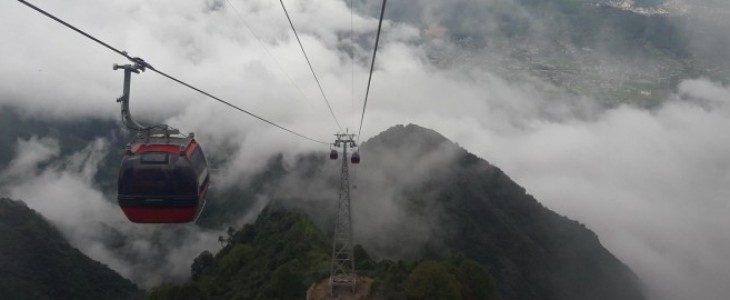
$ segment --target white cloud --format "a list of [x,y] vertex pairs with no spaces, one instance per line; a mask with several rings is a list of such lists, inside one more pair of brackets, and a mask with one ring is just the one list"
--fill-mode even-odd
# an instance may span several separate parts
[[651,291],[654,299],[720,299],[728,290],[724,281],[730,274],[730,266],[727,262],[730,244],[725,236],[730,224],[725,216],[730,212],[730,158],[730,143],[722,129],[730,125],[730,112],[727,105],[730,89],[710,82],[694,80],[681,83],[679,93],[691,98],[720,104],[709,108],[682,98],[674,99],[653,112],[624,106],[605,112],[599,119],[591,121],[540,122],[530,129],[505,135],[493,131],[483,140],[465,141],[466,145],[502,168],[550,208],[586,224],[598,234],[605,246],[635,270]]
[[171,226],[131,224],[123,215],[118,207],[93,186],[93,181],[99,162],[108,152],[108,143],[103,140],[96,140],[83,150],[55,160],[49,160],[59,156],[58,141],[51,139],[34,137],[28,140],[19,140],[16,156],[8,168],[0,172],[0,191],[11,198],[21,199],[59,228],[71,244],[92,258],[108,265],[122,275],[148,287],[160,284],[162,280],[181,279],[187,278],[192,260],[203,250],[213,250],[218,247],[217,238],[220,232],[201,229],[192,225],[179,226],[173,231]]

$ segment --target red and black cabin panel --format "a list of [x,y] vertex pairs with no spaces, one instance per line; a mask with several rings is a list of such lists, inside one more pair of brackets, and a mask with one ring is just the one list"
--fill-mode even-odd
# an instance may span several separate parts
[[118,203],[129,220],[136,223],[184,223],[196,220],[204,208],[209,182],[209,176],[207,162],[199,144],[193,138],[165,138],[165,143],[141,143],[133,144],[125,154],[120,169],[118,181]]

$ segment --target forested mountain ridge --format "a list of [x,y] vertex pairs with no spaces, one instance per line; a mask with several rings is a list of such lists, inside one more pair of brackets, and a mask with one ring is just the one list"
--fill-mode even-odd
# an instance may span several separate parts
[[[370,295],[374,299],[417,299],[424,287],[408,288],[418,270],[427,269],[453,281],[447,280],[437,284],[439,291],[457,298],[468,299],[467,279],[457,271],[469,265],[484,271],[485,285],[493,281],[496,290],[480,292],[505,299],[644,299],[639,282],[632,271],[605,249],[595,234],[579,223],[557,214],[544,207],[500,170],[449,141],[434,131],[413,125],[395,126],[364,143],[360,149],[363,160],[357,171],[357,186],[353,193],[353,223],[356,243],[362,244],[355,253],[360,274],[375,279]],[[152,299],[186,299],[178,296],[194,292],[202,298],[217,299],[226,295],[246,295],[246,299],[297,299],[299,294],[277,296],[271,272],[286,272],[286,276],[294,279],[296,290],[303,292],[307,286],[327,277],[330,228],[334,199],[326,200],[330,205],[309,197],[302,188],[296,196],[269,190],[272,202],[257,222],[229,235],[226,246],[218,254],[204,253],[193,263],[193,281],[180,286],[170,285],[161,287],[152,294]],[[324,159],[306,155],[295,166],[285,167],[269,164],[279,175],[270,184],[274,190],[281,189],[295,176],[299,186],[321,186],[316,177],[335,185]],[[392,224],[383,225],[372,219],[363,219],[363,205],[373,207],[381,214],[391,214],[394,209],[402,212]],[[379,197],[387,197],[380,191],[394,189],[398,203],[386,207]],[[425,231],[430,231],[424,239],[411,239]],[[263,275],[264,280],[243,270],[252,270]],[[305,213],[291,214],[292,207]],[[404,166],[414,172],[403,173]],[[228,274],[235,274],[235,282]]]
[[424,245],[424,255],[443,255],[447,253],[458,253],[487,267],[494,276],[501,294],[508,299],[643,299],[640,283],[632,271],[604,248],[595,234],[583,225],[558,214],[545,207],[499,169],[451,142],[436,132],[414,125],[399,125],[389,129],[365,143],[362,148],[368,157],[379,158],[362,168],[380,168],[382,176],[394,176],[382,161],[389,162],[388,156],[399,156],[411,164],[434,157],[438,153],[451,153],[449,159],[430,172],[419,182],[403,189],[404,205],[408,212],[423,219],[430,220],[435,232]]
[[[275,204],[266,208],[255,223],[246,225],[239,231],[231,230],[222,249],[215,256],[206,250],[191,265],[191,281],[179,285],[167,284],[151,290],[147,299],[303,299],[313,284],[328,279],[330,242],[322,231],[304,214]],[[374,261],[361,246],[355,246],[355,258],[361,279],[368,278],[372,280],[365,295],[370,299],[482,299],[495,300],[500,299],[495,287],[494,280],[487,270],[474,261],[458,256],[439,259],[394,262],[390,260]]]
[[164,285],[152,290],[148,298],[153,299],[302,299],[309,284],[323,278],[328,273],[328,245],[325,237],[305,215],[269,208],[259,216],[255,224],[248,224],[238,231],[230,229],[224,241],[225,245],[215,256],[206,251],[196,258],[191,267],[191,281],[181,285]]
[[[354,168],[353,205],[356,242],[362,245],[360,254],[370,253],[372,264],[364,263],[359,269],[376,280],[373,295],[406,297],[404,283],[421,262],[434,261],[442,266],[429,268],[436,270],[458,270],[462,264],[455,257],[475,263],[493,279],[503,299],[643,299],[638,281],[628,268],[602,247],[597,237],[582,225],[558,215],[544,207],[499,169],[449,141],[435,131],[412,125],[398,125],[361,144],[362,163]],[[302,282],[298,289],[305,287],[327,275],[329,240],[338,181],[337,162],[328,161],[322,153],[301,154],[292,165],[280,155],[272,156],[264,169],[253,176],[241,190],[221,190],[211,195],[210,204],[202,217],[215,227],[227,224],[254,209],[253,201],[262,197],[289,209],[294,208],[307,214],[299,217],[317,226],[302,225],[318,238],[301,240],[295,243],[304,248],[316,249],[316,260],[298,268]],[[105,160],[97,177],[106,182],[114,182],[116,166],[113,154]],[[51,126],[59,129],[41,131],[36,134],[58,136],[62,145],[71,137],[84,140],[63,127]],[[368,212],[386,216],[394,210],[399,212],[391,223],[378,224]],[[36,131],[15,129],[17,138],[23,138]],[[280,264],[288,260],[275,251],[269,255]],[[101,128],[93,137],[102,137],[110,132],[110,127]],[[208,285],[219,291],[226,286],[217,286],[214,279]],[[235,269],[245,266],[248,260],[238,260]],[[449,272],[449,278],[459,278],[458,272]],[[261,253],[274,249],[266,245]],[[362,223],[363,217],[372,223]],[[264,288],[259,295],[267,295]]]
[[106,266],[89,258],[68,243],[62,235],[39,214],[26,206],[23,202],[0,198],[0,269],[2,273],[0,280],[0,298],[8,299],[137,299],[143,294],[134,284]]
[[109,142],[113,148],[103,160],[94,181],[106,194],[116,190],[116,178],[123,148],[126,143],[127,134],[116,121],[98,119],[60,120],[26,116],[20,110],[9,107],[0,106],[0,170],[7,168],[10,163],[19,153],[14,153],[19,141],[32,139],[33,137],[54,139],[58,142],[59,156],[65,156],[81,150],[96,139],[103,139]]

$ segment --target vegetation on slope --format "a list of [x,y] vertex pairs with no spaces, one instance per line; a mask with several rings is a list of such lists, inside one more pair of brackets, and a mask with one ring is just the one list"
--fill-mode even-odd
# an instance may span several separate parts
[[486,268],[474,261],[459,255],[455,255],[444,258],[436,259],[423,259],[412,262],[385,260],[375,263],[372,269],[362,266],[363,262],[367,263],[369,259],[356,259],[360,264],[360,273],[375,278],[371,291],[371,299],[390,299],[397,300],[418,299],[439,300],[454,299],[477,300],[492,300],[501,299],[493,277]]
[[196,258],[192,266],[191,281],[181,285],[164,285],[151,291],[148,299],[299,299],[303,298],[309,285],[327,276],[329,271],[329,244],[323,233],[303,214],[268,207],[259,217],[255,224],[248,224],[239,231],[231,230],[225,246],[215,256],[206,251]]
[[[408,216],[426,220],[438,229],[436,235],[414,256],[406,257],[387,254],[399,252],[404,245],[393,242],[384,249],[373,249],[367,240],[360,241],[377,256],[409,260],[404,262],[378,261],[357,268],[375,280],[373,294],[394,298],[407,297],[405,281],[422,260],[432,260],[443,263],[455,254],[477,262],[493,276],[500,294],[509,299],[643,299],[636,279],[629,269],[608,252],[593,233],[580,224],[558,215],[542,206],[499,169],[460,148],[433,131],[410,125],[393,127],[362,145],[365,163],[358,167],[358,193],[371,193],[380,186],[367,184],[368,178],[391,178]],[[286,297],[275,293],[271,279],[278,273],[279,284],[292,283],[296,295],[318,279],[325,278],[328,272],[329,242],[321,232],[309,237],[293,233],[294,241],[281,238],[277,230],[251,230],[272,227],[270,212],[262,215],[255,226],[232,235],[221,253],[202,255],[195,263],[192,282],[180,286],[172,285],[158,289],[158,295],[173,299],[172,295],[178,292],[183,296],[195,295],[215,299],[241,294],[249,298]],[[277,191],[288,178],[296,177],[294,189],[303,195],[307,189],[336,191],[337,179],[331,168],[323,167],[327,160],[322,156],[311,155],[302,157],[291,166],[285,167],[281,156],[271,158],[266,168],[243,189],[223,192],[211,199],[211,204],[201,221],[207,226],[217,227],[249,212],[256,197],[278,198]],[[296,194],[284,202],[318,217],[305,222],[312,228],[332,228],[331,223],[328,201],[297,201]],[[403,168],[393,164],[409,166],[441,156],[449,157],[434,172],[419,168],[419,181],[402,176]],[[54,134],[40,126],[23,125],[26,129],[10,130],[25,139],[39,129],[39,134]],[[245,266],[246,271],[238,274],[239,267],[221,268],[225,257],[227,262],[255,261],[260,263]],[[102,176],[113,183],[117,162],[112,158],[111,164],[102,166]],[[67,141],[85,138],[66,133],[59,135],[62,152]],[[300,257],[301,249],[310,249],[311,257]],[[110,133],[107,129],[99,129],[92,137]],[[389,232],[382,232],[381,237],[396,241]],[[458,269],[461,264],[451,264],[448,270]],[[286,229],[298,232],[300,224]],[[239,278],[235,283],[227,283],[227,278]],[[449,272],[451,277],[459,278],[458,272]],[[257,239],[241,239],[236,236],[249,236]],[[325,179],[315,184],[314,179]]]
[[16,155],[15,150],[18,140],[27,140],[34,136],[58,139],[60,155],[64,156],[80,150],[88,146],[90,142],[98,138],[104,138],[112,144],[108,155],[104,158],[94,180],[105,193],[116,192],[116,178],[126,138],[118,123],[111,121],[88,119],[70,121],[58,120],[45,120],[26,118],[14,109],[0,107],[0,170],[4,169]]
[[[424,256],[446,253],[459,253],[487,267],[494,276],[501,294],[508,299],[644,299],[639,284],[633,272],[603,247],[595,234],[581,224],[559,215],[545,207],[507,176],[501,170],[450,142],[436,132],[413,125],[396,126],[367,142],[363,147],[372,157],[387,157],[388,153],[407,153],[412,161],[422,160],[437,151],[453,153],[453,161],[425,175],[422,181],[405,189],[403,194],[407,199],[406,209],[413,215],[433,221],[439,234],[424,246]],[[372,162],[371,167],[381,169],[378,162]],[[411,144],[420,141],[416,148]]]
[[[373,159],[358,167],[358,193],[374,194],[370,189],[382,189],[373,178],[393,178],[389,185],[398,186],[400,203],[410,221],[425,220],[433,234],[425,244],[410,245],[386,229],[378,236],[392,242],[370,250],[380,257],[393,257],[402,261],[370,259],[363,247],[356,247],[356,262],[359,273],[374,279],[371,295],[374,299],[412,299],[427,295],[460,295],[464,299],[480,299],[481,295],[493,298],[500,294],[506,299],[643,299],[638,281],[632,272],[601,245],[596,235],[581,224],[559,215],[544,207],[500,170],[447,140],[436,132],[413,125],[393,127],[363,144],[361,150]],[[248,299],[292,299],[276,292],[282,281],[272,280],[285,278],[292,298],[301,297],[309,284],[318,282],[328,274],[329,241],[317,228],[332,228],[329,220],[315,220],[319,226],[300,214],[268,208],[257,222],[230,236],[228,245],[217,255],[203,253],[193,265],[192,281],[181,286],[173,285],[161,287],[151,294],[151,299],[184,299],[190,295],[210,299],[244,297]],[[307,185],[313,178],[329,178],[327,168],[320,167],[326,161],[305,156],[291,168],[296,173],[275,176],[296,176],[299,185]],[[318,207],[304,207],[303,203],[319,203],[311,200],[286,199],[286,203],[319,218],[331,218]],[[403,171],[392,164],[396,161],[418,172],[419,179],[402,177]],[[402,248],[421,247],[413,256],[398,256]],[[429,160],[435,161],[430,169],[418,164]],[[398,234],[408,234],[407,228],[397,225]],[[441,286],[433,287],[428,283],[434,281],[445,282]],[[337,182],[325,179],[333,191]],[[288,172],[276,166],[277,172]],[[362,244],[373,246],[367,239]],[[476,274],[477,279],[463,274]],[[475,287],[495,287],[481,290]]]
[[[310,285],[329,277],[331,242],[306,215],[274,206],[268,206],[255,223],[246,225],[239,231],[231,230],[225,246],[215,255],[205,251],[196,258],[191,267],[191,280],[181,285],[165,284],[152,290],[147,299],[303,299]],[[437,260],[420,260],[413,262],[373,261],[361,246],[355,246],[355,257],[360,275],[374,278],[370,299],[499,299],[493,278],[484,267],[473,261],[460,256]]]
[[62,235],[40,215],[21,202],[0,197],[0,269],[2,273],[0,280],[0,295],[5,299],[133,299],[141,296],[141,291],[131,282],[97,261],[92,260],[68,244]]

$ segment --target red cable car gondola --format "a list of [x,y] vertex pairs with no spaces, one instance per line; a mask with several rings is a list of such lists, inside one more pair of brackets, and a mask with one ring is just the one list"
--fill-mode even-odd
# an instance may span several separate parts
[[118,100],[122,106],[122,120],[126,127],[137,132],[135,138],[127,147],[119,170],[117,200],[124,213],[130,221],[137,223],[184,223],[196,220],[204,208],[209,184],[209,175],[207,162],[202,150],[193,135],[181,136],[178,130],[165,125],[143,126],[133,120],[129,108],[129,97],[131,73],[139,73],[149,67],[142,59],[135,59],[133,64],[119,66],[114,64],[114,69],[121,69],[125,70],[123,94]]
[[118,182],[118,203],[129,220],[136,223],[182,223],[195,221],[202,211],[206,202],[206,196],[209,184],[209,176],[206,159],[200,146],[191,135],[185,138],[175,137],[150,137],[144,142],[136,141],[131,144],[125,154],[120,167]]

